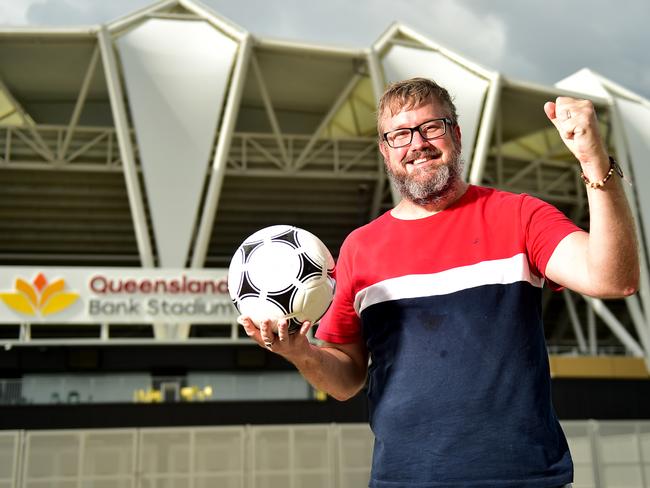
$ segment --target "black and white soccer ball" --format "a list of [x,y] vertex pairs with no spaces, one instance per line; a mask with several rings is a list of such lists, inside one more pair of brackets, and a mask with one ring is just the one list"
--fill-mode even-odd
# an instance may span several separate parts
[[228,285],[230,296],[240,314],[249,316],[259,326],[260,321],[267,318],[278,319],[287,317],[290,333],[297,332],[305,320],[315,323],[323,316],[332,301],[335,285],[333,277],[334,261],[329,251],[319,238],[303,229],[287,225],[276,225],[261,229],[245,239],[233,255],[228,272]]

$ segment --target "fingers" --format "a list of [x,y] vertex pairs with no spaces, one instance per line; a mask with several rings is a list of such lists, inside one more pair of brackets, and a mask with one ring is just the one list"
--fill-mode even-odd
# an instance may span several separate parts
[[250,317],[242,316],[237,317],[237,321],[244,329],[247,335],[259,341],[259,331]]
[[570,103],[565,100],[572,100],[565,97],[558,97],[557,102],[546,102],[544,105],[544,111],[550,121],[551,121],[558,131],[563,140],[572,139],[576,134],[584,132],[584,131],[576,126],[578,119],[574,117],[570,108]]
[[275,321],[268,319],[266,319],[261,322],[260,327],[260,332],[261,338],[264,344],[267,349],[271,349],[276,339],[275,334],[273,330],[273,326]]
[[558,97],[555,102],[546,102],[544,106],[544,111],[551,122],[562,132],[568,134],[578,134],[586,132],[586,130],[594,127],[597,123],[595,114],[595,110],[591,101],[587,100],[579,100],[567,97]]
[[581,100],[568,97],[559,97],[553,102],[545,102],[543,111],[556,128],[560,136],[567,147],[581,163],[599,160],[606,156],[606,149],[601,137],[595,110],[592,102],[588,100]]
[[251,318],[247,316],[241,316],[237,318],[237,322],[242,325],[247,335],[253,339],[259,345],[275,353],[283,355],[292,353],[304,346],[303,342],[309,340],[305,337],[313,324],[307,321],[303,323],[298,334],[289,334],[289,322],[286,318],[280,319],[266,319],[259,322],[259,329]]
[[311,329],[312,323],[309,321],[304,321],[302,325],[300,330],[299,333],[302,336],[306,336],[310,329]]
[[285,319],[280,319],[277,324],[278,336],[280,342],[284,342],[288,341],[289,337],[288,326],[288,321]]
[[246,316],[239,316],[236,321],[243,327],[246,334],[261,346],[265,347],[266,344],[271,344],[272,346],[274,336],[272,330],[270,331],[271,338],[269,338],[269,329],[267,325],[266,332],[263,336],[261,328],[264,326],[262,324],[259,329],[254,322],[250,317]]

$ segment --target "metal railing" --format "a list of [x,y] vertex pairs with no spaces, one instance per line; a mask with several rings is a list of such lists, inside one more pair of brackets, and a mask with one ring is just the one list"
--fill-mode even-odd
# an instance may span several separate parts
[[29,169],[45,169],[112,170],[120,170],[121,161],[115,128],[109,127],[100,127],[78,126],[72,133],[66,125],[38,125],[36,126],[0,126],[0,166]]
[[[375,139],[370,137],[336,138],[325,138],[315,139],[310,135],[289,134],[277,137],[273,134],[261,133],[235,133],[232,138],[230,152],[227,163],[227,171],[231,174],[314,176],[323,176],[346,178],[375,178],[382,169]],[[71,131],[67,125],[36,125],[32,126],[0,126],[0,168],[25,169],[50,169],[96,171],[121,171],[121,161],[116,131],[113,127],[100,127],[80,126]],[[134,131],[130,132],[136,148]]]
[[20,379],[0,379],[0,405],[51,405],[113,403],[146,403],[224,401],[241,400],[259,401],[272,400],[303,400],[317,398],[317,393],[296,371],[288,372],[271,372],[258,375],[231,373],[189,373],[185,376],[160,377],[145,374],[103,375],[30,375]]
[[[313,142],[311,136],[301,135],[285,135],[279,140],[272,134],[250,133],[235,133],[232,140],[228,162],[228,173],[233,174],[256,174],[268,176],[278,175],[303,176],[326,176],[368,178],[376,179],[378,174],[382,170],[377,147],[376,139],[367,137],[320,139]],[[282,151],[281,144],[285,147]]]

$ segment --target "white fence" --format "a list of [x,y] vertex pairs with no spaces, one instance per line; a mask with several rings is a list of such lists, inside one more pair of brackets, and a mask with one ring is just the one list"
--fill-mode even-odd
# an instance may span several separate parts
[[311,424],[307,425],[124,429],[31,431],[0,431],[0,487],[41,488],[47,487],[68,488],[274,488],[348,488],[367,486],[372,448],[372,436],[367,424]]
[[575,467],[575,477],[574,488],[604,487],[611,488],[650,488],[650,422],[616,421],[593,421],[580,421],[562,422],[563,428],[568,439]]
[[[81,430],[35,431],[0,431],[0,488],[82,488],[358,488],[367,486],[372,449],[372,434],[366,424],[310,424],[298,425]],[[571,447],[575,465],[575,488],[650,488],[650,422],[616,421],[607,422],[585,421],[562,422]]]

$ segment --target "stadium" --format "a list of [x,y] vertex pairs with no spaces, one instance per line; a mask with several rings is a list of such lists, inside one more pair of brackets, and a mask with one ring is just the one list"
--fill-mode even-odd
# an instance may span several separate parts
[[396,198],[377,147],[375,113],[377,100],[387,83],[415,76],[429,77],[452,89],[462,125],[465,175],[469,182],[536,196],[557,206],[581,227],[588,228],[586,197],[578,167],[540,107],[561,94],[591,99],[597,109],[603,135],[630,183],[625,185],[636,223],[642,265],[640,292],[623,300],[599,300],[564,291],[544,291],[544,321],[551,366],[554,404],[570,443],[576,469],[575,487],[650,487],[650,235],[650,194],[643,189],[650,176],[650,101],[585,68],[549,87],[514,79],[469,60],[402,24],[392,24],[370,47],[352,49],[260,38],[192,0],[165,0],[105,25],[63,29],[0,28],[0,383],[0,487],[81,486],[366,487],[372,449],[365,394],[341,403],[312,388],[287,361],[255,345],[239,327],[226,285],[228,263],[240,243],[257,229],[276,224],[296,225],[320,237],[335,257],[346,234],[391,208]]

